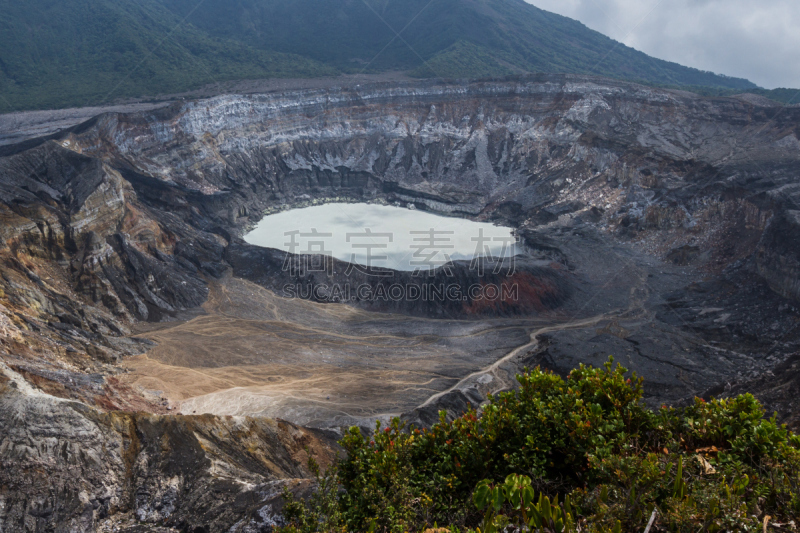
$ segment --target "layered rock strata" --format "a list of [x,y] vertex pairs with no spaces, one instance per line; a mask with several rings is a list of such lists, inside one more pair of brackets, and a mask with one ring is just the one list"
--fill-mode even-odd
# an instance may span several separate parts
[[[0,148],[0,347],[4,369],[0,426],[0,530],[90,530],[111,516],[193,530],[268,528],[274,481],[308,476],[300,453],[306,438],[323,446],[324,438],[287,424],[257,420],[170,416],[167,402],[124,385],[120,362],[151,347],[145,339],[129,334],[142,323],[184,318],[207,300],[210,284],[232,274],[274,289],[296,280],[277,268],[275,253],[248,246],[240,237],[266,213],[322,201],[375,201],[407,204],[447,215],[502,222],[517,228],[528,248],[522,263],[529,290],[519,305],[476,309],[471,305],[447,308],[449,319],[472,320],[500,315],[562,322],[561,329],[542,327],[538,339],[486,374],[496,377],[526,364],[545,364],[560,371],[577,360],[600,362],[613,350],[630,366],[655,370],[654,402],[693,393],[730,378],[747,384],[797,351],[798,245],[796,237],[800,204],[800,110],[746,97],[712,99],[607,80],[564,76],[540,76],[520,81],[370,85],[245,96],[228,95],[130,114],[109,113],[52,136]],[[495,382],[476,373],[436,400],[456,410],[481,401]],[[434,318],[441,306],[403,303],[389,307],[353,302],[364,309]],[[422,405],[416,420],[428,420],[434,402]],[[302,283],[318,285],[330,279],[303,277]]]

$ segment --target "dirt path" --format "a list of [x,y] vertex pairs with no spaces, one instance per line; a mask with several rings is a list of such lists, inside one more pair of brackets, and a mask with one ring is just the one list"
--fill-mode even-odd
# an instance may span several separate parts
[[539,343],[538,338],[541,334],[572,329],[581,329],[594,326],[603,321],[618,319],[627,316],[631,318],[645,318],[649,313],[644,305],[650,292],[647,283],[647,273],[642,270],[639,274],[639,283],[631,287],[629,304],[626,309],[614,311],[579,320],[571,320],[565,323],[548,325],[534,331],[530,336],[530,342],[516,348],[503,357],[491,364],[466,376],[447,389],[431,396],[424,402],[417,407],[420,408],[426,407],[440,398],[456,390],[463,388],[472,380],[484,375],[489,375],[497,385],[492,387],[491,394],[496,393],[512,385],[498,375],[497,370],[504,364],[512,360],[519,355],[537,347]]
[[559,331],[569,329],[578,329],[594,325],[611,317],[607,314],[603,314],[592,318],[560,324],[543,327],[531,333],[530,337],[531,341],[511,351],[505,356],[486,367],[480,370],[474,372],[466,376],[453,386],[430,397],[418,407],[425,407],[445,395],[462,387],[471,380],[482,375],[490,375],[503,385],[494,388],[500,390],[508,385],[501,377],[496,374],[497,369],[505,363],[513,359],[521,353],[538,346],[538,342],[537,337],[542,334],[554,331]]

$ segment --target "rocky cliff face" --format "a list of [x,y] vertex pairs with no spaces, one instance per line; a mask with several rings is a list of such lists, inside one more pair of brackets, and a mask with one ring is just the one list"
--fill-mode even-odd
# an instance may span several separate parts
[[756,264],[758,273],[766,279],[772,289],[783,296],[796,300],[800,299],[800,238],[800,211],[794,210],[787,210],[772,218],[759,244],[756,255]]
[[[629,237],[666,233],[659,244],[709,246],[709,263],[718,268],[752,253],[768,220],[776,210],[792,209],[798,200],[793,174],[800,146],[797,129],[798,111],[737,99],[708,99],[612,82],[564,77],[544,77],[530,82],[356,88],[246,97],[225,96],[142,115],[106,115],[66,136],[69,149],[109,161],[154,195],[167,202],[189,222],[196,208],[206,220],[236,235],[266,212],[321,198],[384,199],[414,203],[437,212],[523,223],[547,223],[582,216],[594,217]],[[734,229],[745,234],[739,250],[724,249],[715,239]]]
[[[758,271],[775,286],[791,286],[790,259],[775,239],[760,240],[769,218],[797,206],[798,192],[793,173],[800,147],[796,130],[799,111],[755,104],[743,99],[706,99],[613,82],[565,77],[545,77],[527,82],[460,85],[375,86],[246,97],[224,96],[134,115],[107,114],[32,148],[6,147],[2,173],[16,184],[4,202],[39,205],[37,194],[55,205],[36,213],[14,213],[26,220],[9,220],[13,233],[6,236],[12,250],[39,253],[40,248],[68,251],[81,290],[121,316],[145,320],[197,305],[203,298],[203,288],[190,273],[221,274],[222,249],[266,212],[322,199],[386,200],[413,203],[434,211],[534,227],[579,218],[590,220],[625,238],[649,240],[662,254],[686,246],[705,249],[701,261],[716,271],[761,249]],[[123,287],[137,273],[166,268],[157,288],[146,277]],[[112,290],[104,291],[94,276],[101,263]],[[19,175],[36,182],[35,190],[19,185]],[[741,242],[731,243],[724,236],[735,230]]]
[[[232,273],[276,290],[287,279],[273,253],[245,245],[240,236],[267,212],[334,199],[399,202],[446,214],[502,222],[518,228],[528,246],[526,299],[515,308],[452,307],[458,318],[541,315],[575,320],[619,308],[618,321],[582,331],[549,332],[534,352],[520,352],[520,364],[567,365],[571,352],[603,359],[610,350],[632,353],[633,360],[670,361],[670,399],[696,375],[717,382],[744,369],[773,367],[796,350],[799,247],[796,237],[800,204],[800,108],[782,108],[754,98],[711,99],[606,80],[545,75],[517,82],[379,85],[249,96],[224,96],[131,114],[106,114],[53,136],[0,148],[0,341],[5,375],[0,396],[1,530],[88,530],[116,514],[188,530],[266,527],[275,480],[305,477],[299,451],[307,438],[324,448],[324,439],[290,425],[259,420],[171,417],[160,399],[142,396],[119,381],[121,359],[148,350],[146,341],[128,336],[132,326],[176,317],[204,303],[210,282]],[[407,303],[383,309],[354,302],[368,310],[436,317],[433,307]],[[623,247],[641,268],[631,275],[602,252],[613,247]],[[479,403],[481,396],[456,389],[452,394]],[[319,277],[300,281],[316,286],[329,280]],[[647,333],[632,333],[634,319]],[[687,332],[700,340],[683,344]]]
[[281,519],[279,497],[284,487],[299,493],[309,490],[307,459],[312,455],[323,467],[333,461],[335,445],[329,436],[285,423],[262,419],[170,416],[98,411],[81,403],[58,399],[35,390],[19,375],[0,378],[0,427],[4,428],[0,451],[0,531],[68,531],[81,532],[110,531],[136,523],[155,524],[187,531],[224,531],[251,532],[268,529]]

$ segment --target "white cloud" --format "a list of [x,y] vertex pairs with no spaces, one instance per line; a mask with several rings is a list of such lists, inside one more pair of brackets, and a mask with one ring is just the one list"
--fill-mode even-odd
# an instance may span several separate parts
[[732,76],[747,78],[763,87],[800,87],[800,0],[527,0],[538,7],[579,20],[587,26],[652,56],[689,66]]

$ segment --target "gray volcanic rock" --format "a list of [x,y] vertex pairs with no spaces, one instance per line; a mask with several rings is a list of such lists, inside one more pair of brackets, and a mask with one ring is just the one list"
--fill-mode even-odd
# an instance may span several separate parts
[[[758,379],[798,351],[798,212],[800,208],[800,108],[783,109],[742,98],[708,98],[595,78],[539,76],[513,82],[381,84],[244,96],[228,95],[130,114],[107,113],[52,136],[0,148],[0,358],[25,394],[4,383],[0,392],[0,523],[33,529],[89,530],[107,515],[180,528],[259,530],[273,518],[265,509],[278,480],[307,477],[291,438],[324,442],[302,429],[263,420],[168,416],[166,406],[124,385],[118,363],[124,357],[145,352],[150,345],[129,335],[131,326],[185,317],[207,299],[209,283],[233,273],[279,293],[287,282],[312,287],[344,280],[336,276],[289,275],[281,269],[286,254],[245,245],[240,237],[267,213],[323,201],[400,202],[437,213],[503,223],[516,228],[526,247],[517,275],[527,276],[519,301],[481,308],[469,303],[348,302],[365,310],[434,317],[485,319],[499,315],[525,320],[532,339],[487,369],[477,369],[406,417],[430,424],[440,406],[454,414],[513,384],[513,374],[526,365],[541,364],[562,372],[579,362],[603,362],[610,353],[647,378],[651,404],[679,400],[725,382],[748,383],[769,398],[769,382]],[[476,282],[462,265],[454,264],[456,284]]]
[[800,301],[800,211],[794,210],[788,210],[773,217],[765,231],[756,254],[756,267],[758,272],[776,292],[788,298]]
[[0,381],[0,426],[3,430],[0,448],[0,523],[2,531],[38,531],[51,530],[81,532],[104,530],[104,522],[114,515],[129,514],[140,523],[173,527],[185,531],[262,531],[279,521],[280,504],[276,501],[284,486],[297,491],[307,490],[310,474],[305,465],[308,450],[324,466],[332,461],[336,446],[324,433],[298,428],[286,422],[240,418],[164,416],[115,412],[102,413],[77,402],[64,401],[36,392],[21,380],[9,380],[4,376]]
[[[488,83],[459,86],[430,84],[309,91],[285,95],[239,97],[226,96],[135,115],[106,114],[62,136],[62,145],[117,167],[141,200],[158,211],[168,211],[191,227],[236,235],[267,211],[299,205],[312,198],[404,201],[438,212],[523,224],[544,224],[580,217],[617,226],[621,236],[632,237],[664,232],[674,239],[702,241],[720,230],[704,231],[705,226],[740,225],[752,235],[737,255],[751,254],[771,214],[797,204],[790,170],[797,158],[797,135],[786,130],[798,120],[793,108],[770,120],[775,110],[735,99],[712,100],[614,82],[565,77],[541,77],[525,83]],[[143,319],[143,308],[156,301],[139,282],[136,297],[127,297],[126,308]],[[769,269],[774,283],[791,284],[791,272],[762,265],[760,270]],[[734,259],[710,242],[710,261],[722,266]],[[778,243],[763,241],[763,253],[785,262]],[[220,256],[213,252],[207,260],[184,258],[211,271]]]
[[756,378],[749,380],[726,382],[711,388],[704,393],[703,397],[707,399],[711,397],[730,397],[745,393],[751,393],[757,396],[764,407],[766,416],[776,415],[779,422],[784,423],[796,432],[800,431],[800,355],[795,354],[771,370]]
[[[433,273],[402,272],[376,268],[348,269],[349,264],[329,257],[313,256],[306,261],[280,251],[235,242],[227,248],[225,257],[235,276],[255,282],[286,298],[298,298],[327,303],[345,303],[371,311],[399,313],[425,317],[459,319],[500,317],[536,314],[558,309],[571,298],[572,281],[567,273],[555,268],[548,262],[523,257],[496,261],[481,259],[480,267],[467,261],[455,261],[436,269]],[[497,293],[497,298],[485,298],[479,289],[490,284]],[[306,267],[294,273],[286,272],[285,261]],[[307,265],[315,261],[320,266],[309,272]]]

